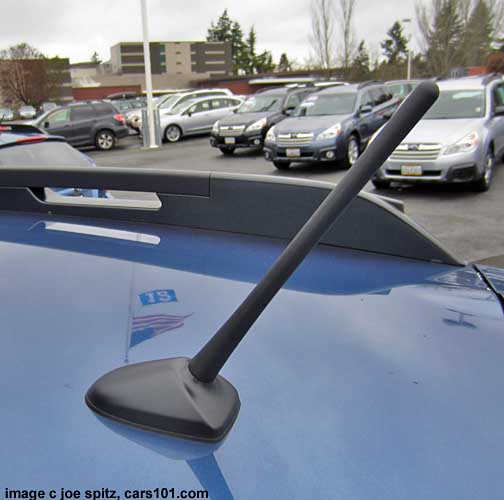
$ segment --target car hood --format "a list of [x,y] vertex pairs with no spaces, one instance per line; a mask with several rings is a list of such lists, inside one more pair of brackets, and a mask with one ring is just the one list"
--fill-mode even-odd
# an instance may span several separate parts
[[220,125],[243,125],[248,126],[257,121],[263,118],[270,118],[279,114],[278,112],[261,112],[259,113],[233,113],[219,120]]
[[486,119],[426,119],[419,122],[402,142],[408,143],[438,143],[448,145],[455,143],[466,135],[470,133],[481,129]]
[[326,116],[300,117],[290,117],[274,127],[277,134],[301,132],[309,132],[318,133],[332,126],[342,122],[348,118],[348,115],[330,115]]
[[[208,489],[211,499],[326,498],[402,500],[435,498],[500,500],[504,486],[500,460],[504,452],[502,371],[504,319],[500,303],[472,267],[456,267],[323,246],[315,249],[263,314],[221,373],[238,389],[243,406],[232,430],[221,445],[198,444],[132,429],[95,417],[84,404],[85,391],[103,374],[125,364],[169,357],[194,355],[250,291],[286,244],[280,240],[157,225],[93,222],[67,217],[0,214],[1,297],[0,424],[4,430],[0,466],[10,488],[53,489],[65,477],[65,488],[80,489],[144,490],[165,486],[179,491]],[[167,321],[165,331],[142,329],[134,325],[152,315]]]

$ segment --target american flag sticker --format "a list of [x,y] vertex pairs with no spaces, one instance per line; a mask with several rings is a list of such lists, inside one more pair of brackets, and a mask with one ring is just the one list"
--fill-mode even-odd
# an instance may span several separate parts
[[183,326],[186,319],[193,315],[192,314],[184,315],[158,314],[153,315],[137,316],[132,318],[131,334],[130,338],[129,347],[131,348],[145,341],[153,338],[161,334],[171,330],[177,329]]

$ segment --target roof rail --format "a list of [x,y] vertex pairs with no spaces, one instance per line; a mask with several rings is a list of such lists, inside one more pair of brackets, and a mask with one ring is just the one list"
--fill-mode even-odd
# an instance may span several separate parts
[[368,86],[378,84],[383,84],[384,82],[380,80],[368,80],[370,81],[361,82],[357,84],[357,88],[360,89],[361,89]]

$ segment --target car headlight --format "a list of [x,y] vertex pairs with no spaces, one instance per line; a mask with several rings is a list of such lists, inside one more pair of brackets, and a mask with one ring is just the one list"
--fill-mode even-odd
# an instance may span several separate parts
[[219,131],[219,127],[220,121],[216,121],[213,126],[212,129],[212,133],[214,134],[218,134]]
[[267,124],[267,118],[263,118],[259,120],[250,125],[246,130],[248,132],[256,131],[260,130],[266,126]]
[[449,155],[459,153],[466,153],[474,151],[480,143],[480,139],[479,135],[475,130],[465,136],[454,144],[448,146],[444,148],[443,155]]
[[335,138],[342,133],[341,124],[337,123],[324,131],[317,136],[317,140],[325,140]]
[[266,135],[265,141],[268,142],[274,143],[276,139],[275,140],[275,135],[274,131],[275,127],[273,125],[268,131]]

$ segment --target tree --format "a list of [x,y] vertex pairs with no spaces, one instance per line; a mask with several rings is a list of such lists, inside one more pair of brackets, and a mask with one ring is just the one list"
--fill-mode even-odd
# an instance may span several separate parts
[[280,56],[279,62],[276,68],[277,72],[287,72],[292,71],[292,67],[293,65],[291,61],[289,59],[286,53],[282,53]]
[[338,16],[340,28],[340,32],[342,41],[342,66],[346,69],[350,66],[355,48],[355,40],[353,22],[353,17],[356,0],[339,0],[339,11]]
[[37,49],[25,43],[21,43],[0,52],[0,88],[5,101],[18,102],[38,107],[42,102],[55,98],[64,77],[64,60],[57,58],[47,58]]
[[388,31],[387,34],[387,38],[380,44],[387,63],[392,64],[403,61],[407,58],[408,46],[408,41],[403,32],[403,25],[397,20]]
[[487,71],[491,72],[504,73],[504,51],[499,50],[489,55],[486,62]]
[[102,61],[99,56],[99,54],[95,51],[92,55],[90,60],[91,62],[96,64],[100,64]]
[[451,68],[461,64],[460,49],[463,38],[463,24],[459,12],[459,0],[431,0],[431,4],[429,8],[419,3],[416,7],[419,27],[426,49],[425,54],[431,73],[440,76],[446,75]]
[[368,52],[366,48],[364,40],[361,40],[357,50],[357,53],[352,63],[350,70],[350,75],[352,80],[364,80],[369,78],[370,72],[370,57]]
[[464,29],[464,37],[462,45],[462,60],[465,66],[478,66],[483,64],[487,56],[490,52],[493,34],[493,27],[490,10],[485,0],[477,0],[470,14]]
[[249,32],[245,45],[245,51],[246,57],[243,65],[245,70],[246,74],[253,74],[269,72],[273,70],[275,66],[273,60],[271,52],[265,51],[259,54],[256,52],[257,36],[254,26],[252,26]]
[[243,32],[240,25],[237,21],[231,19],[226,8],[214,25],[213,21],[208,29],[207,41],[220,42],[230,42],[231,46],[233,67],[233,73],[237,74],[244,69],[244,64],[246,64],[244,53],[245,45],[243,41]]
[[334,59],[334,11],[331,0],[311,0],[311,7],[310,11],[311,17],[311,29],[310,42],[316,63],[320,68],[327,69],[333,65]]

